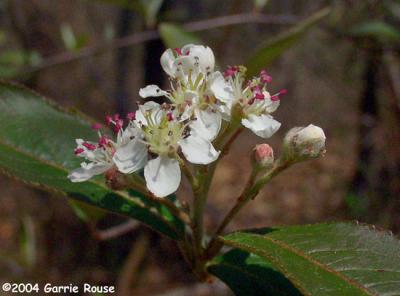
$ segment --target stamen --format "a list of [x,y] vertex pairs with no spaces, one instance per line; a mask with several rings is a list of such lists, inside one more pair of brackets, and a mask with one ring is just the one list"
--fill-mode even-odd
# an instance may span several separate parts
[[74,150],[74,154],[77,155],[78,155],[84,152],[84,149],[82,148],[77,148]]
[[276,101],[280,100],[280,96],[287,94],[287,90],[285,89],[280,90],[277,94],[276,94],[271,97],[271,101]]
[[108,127],[112,122],[113,121],[111,116],[109,115],[107,115],[106,118],[106,123]]
[[169,121],[173,121],[174,119],[172,112],[168,112],[166,115],[167,115],[167,120]]
[[266,72],[268,71],[262,70],[260,73],[260,78],[263,83],[271,83],[272,81],[272,77]]
[[101,136],[103,137],[100,137],[98,144],[99,147],[106,148],[104,147],[108,144],[109,140],[106,136]]
[[131,121],[136,119],[136,112],[130,112],[127,114],[127,118],[130,122]]
[[89,150],[93,151],[94,150],[96,149],[96,146],[93,144],[87,142],[83,142],[82,145],[83,146]]
[[102,128],[102,124],[98,123],[96,123],[92,125],[92,129],[96,131],[100,130]]
[[182,52],[181,48],[175,48],[174,50],[178,56],[182,56]]
[[124,122],[122,119],[118,119],[115,121],[114,132],[117,133],[122,129]]
[[238,70],[240,70],[238,66],[228,66],[226,70],[225,70],[223,74],[225,78],[234,76],[235,75],[240,71]]
[[257,100],[264,100],[264,98],[265,98],[263,94],[259,92],[256,93],[254,98]]

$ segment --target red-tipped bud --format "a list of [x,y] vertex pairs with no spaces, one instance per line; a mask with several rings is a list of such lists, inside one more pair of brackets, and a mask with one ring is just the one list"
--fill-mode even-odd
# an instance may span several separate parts
[[273,150],[271,146],[265,143],[264,144],[260,144],[256,145],[253,151],[254,153],[254,159],[257,164],[263,167],[268,167],[272,165],[274,161],[274,157]]

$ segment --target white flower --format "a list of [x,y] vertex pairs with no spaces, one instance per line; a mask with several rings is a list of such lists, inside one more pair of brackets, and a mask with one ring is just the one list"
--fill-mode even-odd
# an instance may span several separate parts
[[225,120],[230,120],[235,106],[239,105],[241,121],[242,125],[250,129],[257,135],[263,138],[269,138],[278,130],[281,124],[273,118],[270,114],[276,110],[279,106],[279,95],[284,94],[284,90],[272,97],[266,89],[266,85],[261,78],[255,78],[249,82],[245,87],[243,74],[244,70],[240,67],[231,67],[226,78],[219,72],[214,72],[210,78],[210,92],[224,105],[218,108]]
[[163,68],[166,73],[173,78],[182,78],[186,77],[190,74],[196,76],[200,73],[206,75],[214,70],[215,62],[215,58],[211,48],[200,45],[187,44],[180,49],[179,48],[174,50],[170,49],[166,50],[161,57],[160,61]]
[[165,96],[180,113],[179,118],[183,120],[190,119],[196,120],[191,125],[191,130],[201,134],[206,139],[212,141],[217,135],[221,126],[221,112],[219,112],[220,106],[208,88],[208,76],[214,68],[215,61],[213,51],[208,47],[189,44],[180,49],[173,50],[169,49],[165,51],[161,58],[161,63],[166,73],[176,79],[171,80],[171,91],[166,91],[161,89],[156,85],[149,85],[139,90],[139,95],[143,98]]
[[162,105],[152,102],[148,102],[140,106],[135,119],[131,124],[136,127],[141,127],[143,134],[143,140],[147,145],[150,152],[157,155],[157,158],[149,161],[146,165],[144,170],[147,187],[153,194],[159,197],[165,197],[176,191],[180,183],[181,177],[179,162],[179,152],[180,150],[188,161],[195,164],[208,164],[214,161],[218,158],[219,154],[212,145],[210,141],[215,135],[216,126],[210,126],[210,130],[206,130],[201,122],[203,116],[213,116],[207,113],[199,115],[199,121],[191,121],[187,122],[178,117],[180,113],[169,105]]
[[67,177],[73,182],[81,182],[86,181],[96,175],[102,174],[115,167],[122,173],[129,174],[137,171],[143,168],[147,161],[147,150],[146,146],[141,139],[142,137],[141,131],[135,128],[129,127],[124,130],[121,127],[118,132],[117,143],[100,134],[100,138],[98,143],[90,142],[80,139],[76,139],[77,147],[74,152],[77,156],[85,158],[86,162],[81,162],[81,167],[74,170]]

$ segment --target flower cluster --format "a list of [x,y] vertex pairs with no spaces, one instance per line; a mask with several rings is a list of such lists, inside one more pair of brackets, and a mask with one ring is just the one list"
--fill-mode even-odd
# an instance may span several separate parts
[[143,98],[165,97],[167,102],[161,105],[152,101],[139,106],[137,111],[129,114],[123,119],[119,115],[107,116],[106,122],[116,134],[116,139],[103,133],[103,127],[98,123],[94,127],[100,137],[97,143],[77,139],[76,155],[85,159],[81,166],[70,173],[69,177],[72,182],[80,182],[85,181],[97,175],[116,170],[123,174],[131,174],[144,169],[144,176],[148,190],[157,197],[164,197],[176,191],[181,181],[181,168],[185,165],[185,161],[195,165],[207,165],[217,160],[220,154],[216,141],[226,126],[246,127],[262,138],[270,138],[279,128],[281,124],[270,115],[279,107],[280,97],[287,92],[282,90],[275,94],[270,94],[267,89],[272,80],[266,71],[261,71],[260,76],[245,80],[246,69],[242,66],[230,66],[223,72],[215,71],[215,57],[210,47],[189,44],[181,48],[166,50],[161,57],[161,64],[170,81],[170,89],[164,90],[156,85],[150,85],[139,90],[139,95]]

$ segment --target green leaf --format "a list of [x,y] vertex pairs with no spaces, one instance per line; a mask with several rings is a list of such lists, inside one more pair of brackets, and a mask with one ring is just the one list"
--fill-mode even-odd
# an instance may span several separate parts
[[387,233],[375,231],[368,226],[360,226],[348,223],[339,223],[337,224],[321,224],[302,226],[293,226],[278,228],[270,228],[230,234],[220,239],[226,244],[257,255],[272,263],[274,267],[284,274],[300,291],[306,295],[340,296],[345,295],[398,295],[400,288],[400,241]]
[[141,10],[146,22],[147,27],[153,27],[156,23],[157,16],[161,7],[163,3],[163,0],[140,0],[140,4],[142,8]]
[[255,75],[261,70],[274,61],[282,54],[288,49],[297,43],[300,39],[308,30],[310,28],[316,24],[324,18],[330,13],[330,8],[326,8],[317,12],[313,15],[295,26],[287,31],[282,33],[275,37],[267,41],[263,44],[260,47],[248,60],[246,63],[246,66],[248,70],[248,75],[251,76]]
[[350,33],[354,36],[361,37],[370,37],[382,42],[396,42],[400,41],[400,31],[393,26],[385,22],[381,21],[371,21],[359,24],[350,29]]
[[169,48],[179,48],[187,44],[193,43],[194,44],[201,44],[200,39],[193,34],[185,31],[181,26],[169,23],[161,23],[159,26],[159,33],[164,44]]
[[169,213],[166,209],[152,202],[137,194],[113,191],[106,187],[103,180],[97,178],[81,183],[73,183],[68,180],[67,175],[70,170],[79,166],[80,161],[73,153],[76,137],[95,141],[96,135],[91,129],[91,124],[80,116],[64,110],[34,93],[19,86],[0,82],[0,170],[33,186],[63,194],[98,207],[134,218],[143,222],[158,231],[172,238],[177,238],[178,234],[173,225],[183,225],[174,215],[161,216],[161,210]]
[[208,266],[208,271],[225,282],[233,291],[237,295],[249,296],[252,295],[270,295],[291,296],[302,295],[285,276],[274,268],[270,263],[260,256],[240,250],[234,249],[221,256],[215,258]]

